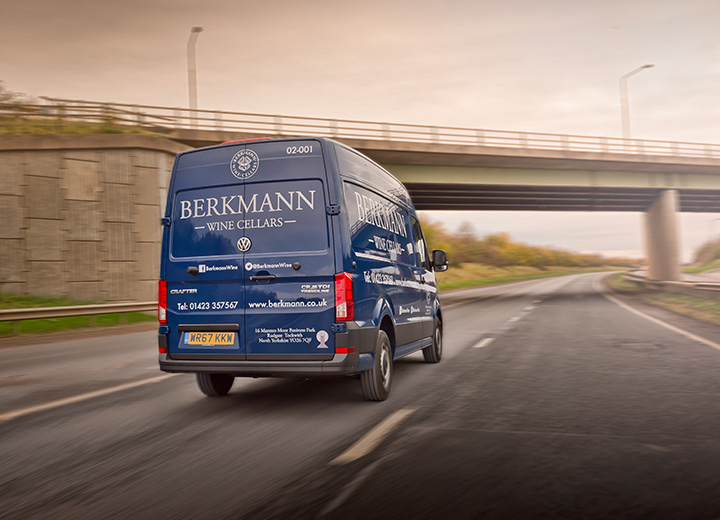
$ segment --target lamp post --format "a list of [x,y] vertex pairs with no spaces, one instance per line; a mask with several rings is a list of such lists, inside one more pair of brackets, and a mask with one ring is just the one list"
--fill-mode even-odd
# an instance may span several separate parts
[[630,139],[631,135],[630,126],[629,105],[627,83],[628,78],[646,69],[654,67],[651,63],[640,67],[620,77],[619,83],[620,87],[621,114],[622,128],[622,135],[624,139]]
[[[195,48],[196,43],[199,33],[203,31],[203,27],[192,27],[187,46],[188,74],[189,106],[191,110],[197,110],[197,82]],[[192,126],[197,126],[196,120],[192,119]]]

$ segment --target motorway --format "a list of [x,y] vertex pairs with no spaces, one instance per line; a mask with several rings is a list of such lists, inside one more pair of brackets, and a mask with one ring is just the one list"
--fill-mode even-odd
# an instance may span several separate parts
[[425,364],[420,353],[397,362],[393,392],[388,402],[364,402],[358,379],[296,380],[238,379],[227,398],[211,399],[201,395],[192,376],[161,374],[157,367],[155,333],[146,331],[2,348],[0,358],[0,519],[168,518],[414,518],[611,518],[720,519],[720,331],[660,311],[631,306],[602,295],[601,273],[535,280],[445,295],[445,353],[440,365]]

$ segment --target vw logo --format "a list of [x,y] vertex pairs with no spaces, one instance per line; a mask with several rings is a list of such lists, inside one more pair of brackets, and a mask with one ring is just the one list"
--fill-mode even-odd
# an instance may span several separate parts
[[252,244],[251,240],[248,237],[244,236],[237,240],[237,247],[239,251],[244,253],[250,250]]

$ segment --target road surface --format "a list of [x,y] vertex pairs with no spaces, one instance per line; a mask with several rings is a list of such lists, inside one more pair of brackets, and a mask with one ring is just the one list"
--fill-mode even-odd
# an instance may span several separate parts
[[9,518],[344,518],[607,518],[720,519],[720,335],[716,329],[674,319],[658,310],[642,316],[600,294],[599,274],[545,279],[454,293],[445,297],[445,357],[439,365],[424,364],[419,353],[397,363],[392,398],[382,403],[364,402],[358,379],[302,380],[238,379],[228,398],[206,399],[196,387],[193,376],[162,374],[157,370],[155,333],[145,332],[0,349],[0,519]]

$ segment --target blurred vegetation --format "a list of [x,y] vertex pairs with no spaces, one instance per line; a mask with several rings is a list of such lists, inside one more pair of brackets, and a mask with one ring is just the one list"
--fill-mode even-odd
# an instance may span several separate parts
[[594,267],[547,267],[542,269],[524,266],[495,267],[478,264],[465,263],[460,266],[454,266],[446,272],[436,274],[439,290],[446,290],[514,281],[591,272],[617,270],[623,268],[610,266]]
[[720,239],[703,243],[696,251],[692,267],[684,268],[683,271],[687,273],[701,273],[709,270],[720,269]]
[[145,131],[141,129],[110,123],[91,123],[69,122],[58,119],[38,119],[7,117],[0,115],[0,134],[25,135],[76,134],[88,135],[97,134],[137,134],[164,137],[162,134]]
[[[97,327],[108,327],[123,324],[130,324],[157,320],[157,316],[153,313],[132,312],[134,313],[112,313],[99,315],[58,318],[0,322],[0,338],[22,334],[54,332],[64,330]],[[98,302],[80,302],[63,298],[46,298],[33,296],[0,294],[0,309],[47,307],[83,305]]]
[[672,312],[714,325],[720,326],[720,299],[713,294],[703,295],[694,295],[669,292],[662,292],[645,288],[624,280],[622,272],[608,278],[608,285],[617,292],[637,299],[645,303],[668,310]]
[[544,270],[552,267],[575,268],[599,268],[609,266],[621,268],[634,268],[644,264],[643,260],[623,258],[608,258],[600,255],[574,253],[555,248],[534,246],[513,242],[508,234],[502,233],[490,235],[482,239],[478,239],[471,224],[463,223],[455,234],[448,233],[442,224],[423,219],[422,226],[430,249],[442,249],[447,251],[452,269],[464,264],[480,264],[493,267],[512,267],[521,266]]
[[0,294],[0,309],[9,309],[26,308],[45,307],[68,306],[93,304],[100,302],[82,301],[77,301],[64,298],[53,298],[24,295]]
[[157,316],[145,313],[134,312],[132,313],[120,313],[60,318],[24,320],[17,322],[0,322],[0,337],[14,336],[18,334],[47,333],[67,330],[97,327],[109,327],[118,325],[157,321]]
[[157,136],[163,136],[160,134],[146,131],[130,125],[123,125],[115,123],[110,116],[108,120],[95,123],[89,122],[78,122],[68,121],[59,117],[52,117],[52,114],[44,112],[45,107],[40,106],[40,100],[26,94],[9,90],[0,80],[0,135],[41,134],[137,134]]

